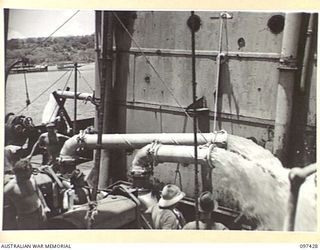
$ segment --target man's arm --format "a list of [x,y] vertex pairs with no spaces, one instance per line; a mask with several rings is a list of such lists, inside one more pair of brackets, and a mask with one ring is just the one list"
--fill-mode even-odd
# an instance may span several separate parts
[[42,192],[38,186],[36,180],[35,182],[35,177],[33,177],[34,181],[35,188],[41,203],[43,207],[45,213],[49,212],[51,211],[45,200],[43,195]]
[[62,138],[66,140],[70,139],[70,137],[62,134],[57,133],[57,137],[60,138]]
[[33,146],[31,151],[30,153],[26,158],[27,160],[31,160],[31,159],[33,155],[35,150],[41,141],[43,141],[43,137],[44,139],[43,135],[40,135],[39,138]]
[[15,180],[13,179],[9,181],[4,187],[4,195],[5,195],[9,194],[14,187],[15,183]]

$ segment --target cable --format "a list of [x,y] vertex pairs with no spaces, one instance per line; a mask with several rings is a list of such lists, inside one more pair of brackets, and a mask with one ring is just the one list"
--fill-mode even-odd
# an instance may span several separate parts
[[40,45],[36,45],[33,49],[30,49],[32,50],[27,53],[29,53],[33,52],[36,49],[42,44],[46,41],[61,28],[68,22],[79,12],[81,11],[79,10],[78,10],[70,17],[62,24],[47,37],[42,41],[41,40]]
[[[62,90],[62,94],[63,94],[70,79],[72,74],[73,70],[70,70],[70,73],[64,86]],[[55,105],[55,106],[49,119],[50,122],[51,120],[51,119],[55,112],[55,110],[58,105],[57,101]]]
[[216,78],[215,93],[214,112],[213,131],[215,131],[216,130],[217,114],[218,93],[220,76],[220,70],[221,56],[222,38],[223,22],[223,18],[220,13],[220,24],[219,39],[219,43],[217,59],[217,63]]
[[79,74],[79,75],[84,81],[90,89],[93,93],[94,91],[94,90],[90,85],[84,76],[81,72],[81,71],[77,69],[77,71]]
[[[116,18],[122,27],[131,39],[135,44],[139,50],[139,51],[145,59],[147,64],[149,64],[149,65],[151,68],[153,70],[160,81],[165,87],[169,92],[179,107],[184,110],[184,114],[185,113],[187,117],[191,119],[191,116],[187,113],[178,100],[175,96],[173,92],[168,86],[162,78],[158,72],[152,64],[148,58],[134,38],[130,33],[121,20],[115,12],[112,12],[112,13]],[[206,142],[207,142],[206,139],[200,130],[201,129],[197,129],[198,133],[199,132]]]
[[26,107],[27,107],[31,104],[29,96],[28,88],[26,74],[27,73],[23,72],[24,78],[25,87],[26,95]]
[[[68,70],[47,88],[43,91],[34,99],[29,103],[31,104],[33,103],[38,99],[48,90],[53,86],[67,74],[70,70]],[[18,112],[16,113],[18,114],[22,113],[27,107],[26,107],[22,109]]]

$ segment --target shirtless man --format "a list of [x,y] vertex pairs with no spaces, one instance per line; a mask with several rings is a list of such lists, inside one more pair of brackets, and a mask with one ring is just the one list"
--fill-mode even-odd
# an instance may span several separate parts
[[46,125],[46,127],[48,132],[44,133],[40,135],[38,140],[34,145],[32,149],[30,154],[26,157],[26,159],[31,160],[32,157],[37,146],[46,148],[48,155],[48,165],[53,165],[56,163],[56,159],[59,155],[62,147],[64,143],[70,137],[57,133],[56,132],[54,123],[50,123]]
[[9,181],[4,187],[4,197],[8,199],[12,203],[16,210],[17,214],[17,221],[18,229],[29,230],[34,230],[42,228],[46,219],[46,212],[50,212],[50,208],[47,205],[41,192],[37,185],[35,180],[32,175],[32,167],[29,161],[23,160],[19,160],[13,167],[13,171],[15,175],[15,178]]

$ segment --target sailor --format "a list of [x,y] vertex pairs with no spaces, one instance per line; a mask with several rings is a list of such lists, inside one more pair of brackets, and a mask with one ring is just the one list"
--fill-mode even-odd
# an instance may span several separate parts
[[161,193],[161,197],[157,204],[151,208],[151,216],[153,223],[155,229],[182,229],[185,224],[185,220],[182,214],[176,207],[177,203],[185,196],[185,193],[181,191],[178,187],[172,184],[167,184],[163,189]]
[[4,197],[10,201],[16,209],[17,215],[17,221],[18,229],[29,230],[34,230],[43,228],[44,224],[46,220],[46,212],[49,212],[50,210],[45,201],[41,191],[38,187],[35,179],[32,174],[32,167],[29,161],[25,160],[19,160],[13,167],[13,171],[15,175],[15,178],[9,181],[4,187]]
[[[217,203],[214,198],[211,192],[207,191],[201,194],[198,200],[200,216],[199,225],[199,229],[202,230],[228,230],[228,228],[223,225],[223,224],[215,222],[212,219],[212,213],[217,207]],[[196,221],[193,221],[186,224],[183,229],[188,230],[193,230],[197,229],[196,226]]]
[[4,172],[7,173],[11,173],[13,168],[14,164],[19,160],[18,153],[22,148],[21,146],[12,145],[8,145],[4,147]]
[[55,125],[54,123],[50,123],[46,124],[47,132],[40,135],[37,141],[34,145],[32,149],[30,154],[26,157],[30,161],[32,157],[35,151],[35,150],[38,146],[46,149],[48,156],[48,162],[44,162],[44,164],[53,165],[55,166],[57,162],[57,158],[64,143],[69,137],[58,133],[56,132]]

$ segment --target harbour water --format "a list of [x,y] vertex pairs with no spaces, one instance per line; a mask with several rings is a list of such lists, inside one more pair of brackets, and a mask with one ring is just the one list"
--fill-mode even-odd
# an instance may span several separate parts
[[[41,125],[42,112],[49,98],[49,94],[56,90],[60,89],[61,90],[69,87],[70,91],[74,91],[74,72],[57,70],[56,66],[48,67],[48,72],[26,73],[24,79],[24,74],[10,74],[7,81],[5,93],[5,112],[6,114],[10,112],[32,117],[35,125]],[[92,93],[94,88],[95,74],[94,63],[84,65],[77,70],[81,71],[78,75],[78,85],[77,90],[80,92]],[[90,118],[94,116],[95,108],[90,102],[78,101],[77,116],[78,119]],[[73,121],[74,111],[74,101],[70,99],[65,102],[65,107],[71,118]],[[27,93],[25,85],[25,78],[26,80],[29,97],[31,103],[27,108],[26,105]]]

